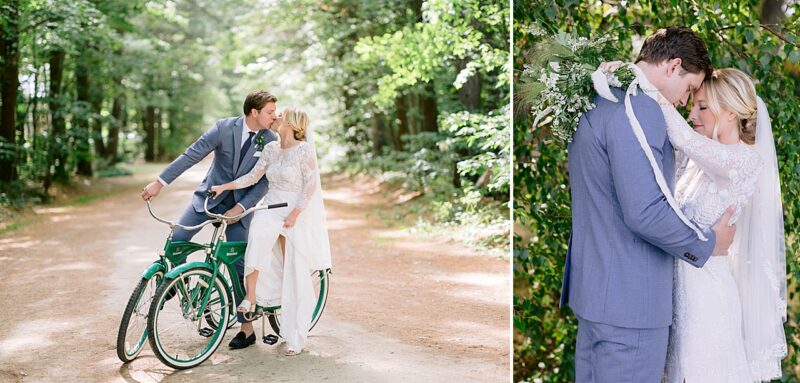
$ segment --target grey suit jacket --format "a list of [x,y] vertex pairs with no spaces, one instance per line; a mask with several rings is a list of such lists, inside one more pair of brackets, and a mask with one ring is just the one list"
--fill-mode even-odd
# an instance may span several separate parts
[[[623,91],[614,87],[612,91],[621,102],[614,103],[597,96],[594,101],[597,107],[582,116],[572,142],[568,147],[569,173],[572,202],[572,229],[565,267],[561,304],[567,303],[577,315],[590,321],[628,328],[655,328],[669,326],[672,321],[672,299],[674,259],[679,259],[701,268],[712,253],[716,240],[714,232],[708,233],[708,241],[700,241],[694,232],[681,222],[658,187],[651,167],[634,135],[625,112]],[[657,103],[641,91],[631,99],[634,112],[641,124],[648,142],[670,188],[674,190],[675,161],[673,148],[668,139],[665,120]]]
[[[192,205],[196,212],[203,213],[206,192],[211,186],[223,184],[234,180],[250,171],[259,159],[253,155],[259,150],[256,143],[259,137],[264,136],[264,145],[277,139],[275,133],[267,130],[261,130],[253,137],[253,141],[243,159],[239,164],[242,141],[243,116],[219,120],[182,154],[163,170],[159,177],[169,184],[185,171],[200,161],[213,151],[214,159],[205,177],[195,190],[193,196]],[[247,188],[224,192],[218,197],[209,201],[209,210],[227,198],[227,193],[234,193],[235,202],[241,204],[246,209],[253,207],[266,193],[268,186],[268,180],[264,176],[259,182]],[[250,215],[241,220],[246,229],[253,216]]]

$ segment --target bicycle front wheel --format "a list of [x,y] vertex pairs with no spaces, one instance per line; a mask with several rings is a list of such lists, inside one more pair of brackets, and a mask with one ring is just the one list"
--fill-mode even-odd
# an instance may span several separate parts
[[[175,278],[166,280],[159,286],[149,312],[148,321],[148,338],[155,355],[165,364],[173,368],[182,369],[194,367],[202,363],[212,355],[221,343],[227,330],[231,309],[230,292],[227,284],[221,276],[212,277],[212,271],[202,267],[197,267],[188,270]],[[214,323],[209,323],[208,318],[214,318]]]
[[[315,295],[315,307],[312,315],[312,319],[309,328],[309,332],[315,327],[319,320],[326,305],[330,284],[330,269],[325,270],[316,270],[311,273],[311,277]],[[267,314],[270,325],[274,332],[280,336],[280,310],[278,310],[272,314]]]
[[149,278],[142,278],[133,291],[127,305],[122,317],[118,333],[116,350],[118,357],[123,363],[127,363],[136,358],[142,350],[147,339],[147,319],[150,304],[163,277],[163,272],[158,272]]

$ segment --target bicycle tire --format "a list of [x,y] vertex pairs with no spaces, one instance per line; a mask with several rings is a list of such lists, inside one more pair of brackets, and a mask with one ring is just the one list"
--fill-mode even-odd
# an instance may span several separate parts
[[[147,316],[149,313],[149,301],[144,311],[145,317],[144,329],[131,350],[126,342],[130,341],[128,334],[128,329],[131,323],[130,321],[132,316],[135,312],[141,312],[137,309],[144,308],[139,303],[148,286],[153,281],[157,287],[163,277],[163,272],[159,271],[149,278],[141,278],[134,289],[129,299],[120,322],[116,345],[117,356],[123,363],[127,363],[138,357],[147,341]],[[156,286],[153,291],[158,290]]]

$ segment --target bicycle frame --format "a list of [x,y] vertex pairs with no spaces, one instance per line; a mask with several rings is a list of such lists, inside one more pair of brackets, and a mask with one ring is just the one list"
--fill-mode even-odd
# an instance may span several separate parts
[[[228,290],[229,296],[229,302],[233,302],[233,296],[244,296],[244,288],[236,270],[235,263],[244,256],[247,243],[239,241],[227,242],[225,233],[230,220],[237,220],[257,210],[285,207],[286,203],[250,208],[238,216],[232,217],[211,213],[208,209],[208,198],[206,198],[204,207],[206,214],[213,218],[215,229],[209,245],[202,245],[189,242],[175,242],[181,246],[186,246],[186,251],[192,249],[189,253],[205,247],[207,256],[204,262],[197,262],[185,263],[169,271],[165,277],[171,279],[176,278],[189,269],[199,267],[205,268],[211,271],[211,281],[215,280],[218,275],[231,282],[232,291]],[[205,310],[211,295],[211,289],[206,289],[198,307],[187,307],[194,311],[195,319],[198,319],[205,314]],[[194,300],[181,279],[177,285],[179,292],[185,296],[192,306],[196,300]],[[222,266],[227,269],[227,277],[223,275]],[[165,245],[165,253],[170,244],[171,234],[167,245]],[[197,226],[204,226],[207,222]]]

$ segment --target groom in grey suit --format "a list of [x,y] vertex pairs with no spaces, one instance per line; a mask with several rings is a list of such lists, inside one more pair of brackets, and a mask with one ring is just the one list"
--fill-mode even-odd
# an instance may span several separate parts
[[[192,201],[177,222],[185,226],[193,226],[201,223],[210,218],[204,213],[204,203],[207,191],[213,185],[223,184],[234,180],[250,171],[256,163],[264,145],[277,139],[276,135],[269,129],[275,119],[277,98],[266,91],[256,90],[248,95],[243,106],[244,116],[230,118],[219,120],[181,155],[164,169],[157,179],[146,186],[141,193],[142,198],[146,200],[155,197],[160,191],[162,187],[170,184],[184,172],[213,152],[214,159],[204,179],[194,191]],[[209,211],[219,214],[223,213],[228,216],[235,216],[256,205],[266,193],[269,183],[264,176],[260,181],[250,187],[222,193],[218,198],[209,200]],[[229,224],[226,231],[227,241],[247,241],[249,225],[253,215],[248,215],[237,222]],[[244,321],[240,313],[239,316],[242,331],[230,342],[231,348],[243,348],[255,343],[255,337],[252,324]],[[173,241],[189,241],[198,231],[188,231],[176,229],[173,236]],[[244,271],[244,259],[240,259],[236,266],[241,278]],[[236,304],[243,298],[236,296]]]
[[[623,91],[614,87],[612,91],[620,101],[616,103],[598,97],[594,100],[596,107],[583,115],[568,150],[569,172],[572,201],[572,230],[565,267],[561,304],[569,304],[579,322],[575,362],[577,383],[596,382],[658,383],[664,371],[669,331],[672,320],[672,295],[674,258],[701,268],[711,255],[726,255],[736,228],[728,226],[730,211],[715,224],[706,241],[699,240],[696,234],[679,219],[658,187],[652,168],[634,134],[625,112]],[[712,71],[704,43],[688,28],[670,27],[658,31],[646,39],[636,62],[650,82],[674,105],[686,105],[689,96]],[[632,107],[670,189],[674,191],[675,161],[673,149],[667,136],[666,123],[657,103],[640,90],[631,100]]]

